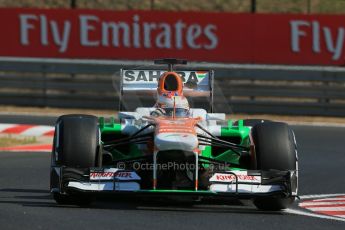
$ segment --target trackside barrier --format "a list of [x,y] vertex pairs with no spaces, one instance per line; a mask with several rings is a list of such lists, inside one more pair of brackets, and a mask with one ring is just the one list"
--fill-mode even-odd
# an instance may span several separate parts
[[[215,70],[214,94],[215,112],[240,113],[308,115],[339,116],[345,116],[345,68],[339,67],[291,66],[263,65],[247,65],[208,63],[190,63],[188,68],[201,69],[211,69]],[[107,109],[118,109],[119,100],[120,68],[146,67],[153,63],[149,61],[121,61],[99,60],[55,59],[25,58],[17,58],[1,57],[0,62],[0,104],[5,105],[80,108]],[[139,105],[145,105],[146,99],[138,96],[133,98],[133,102]]]

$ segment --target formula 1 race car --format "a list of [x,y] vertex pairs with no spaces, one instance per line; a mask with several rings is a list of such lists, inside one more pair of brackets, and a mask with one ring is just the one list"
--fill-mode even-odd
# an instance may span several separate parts
[[[298,186],[298,161],[295,135],[291,128],[285,123],[255,119],[245,120],[227,120],[225,113],[213,113],[213,71],[205,70],[175,70],[174,65],[186,64],[185,60],[171,59],[156,60],[154,64],[168,65],[168,69],[121,69],[121,110],[123,109],[126,98],[132,98],[131,93],[147,95],[156,95],[156,104],[150,107],[138,107],[133,111],[120,111],[117,117],[106,118],[87,115],[62,115],[56,122],[51,161],[51,193],[58,204],[75,204],[84,205],[90,203],[95,194],[106,193],[119,194],[167,197],[181,196],[200,199],[207,198],[235,198],[252,200],[257,208],[264,210],[280,210],[288,207],[296,198]],[[207,108],[190,108],[187,99],[196,98],[207,101]]]

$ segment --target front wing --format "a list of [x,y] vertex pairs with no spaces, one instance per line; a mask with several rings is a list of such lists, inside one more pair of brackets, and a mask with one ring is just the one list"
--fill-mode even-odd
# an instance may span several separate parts
[[212,175],[209,179],[210,185],[208,190],[172,190],[150,189],[141,189],[140,184],[141,179],[135,171],[122,170],[117,168],[100,168],[80,169],[61,167],[52,167],[54,177],[51,179],[55,182],[51,188],[51,192],[67,193],[72,192],[99,193],[115,193],[165,195],[184,195],[237,197],[243,199],[248,198],[252,198],[260,196],[271,196],[292,197],[297,196],[297,188],[294,187],[294,180],[297,180],[296,171],[256,171],[248,170],[217,172]]

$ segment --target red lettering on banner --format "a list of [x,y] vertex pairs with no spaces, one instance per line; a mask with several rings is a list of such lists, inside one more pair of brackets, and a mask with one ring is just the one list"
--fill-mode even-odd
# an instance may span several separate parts
[[345,65],[345,16],[319,15],[236,14],[226,13],[139,11],[116,11],[53,9],[46,9],[0,8],[0,27],[3,31],[0,41],[0,56],[27,57],[113,59],[143,60],[167,57],[185,58],[196,61],[268,64],[332,65]]

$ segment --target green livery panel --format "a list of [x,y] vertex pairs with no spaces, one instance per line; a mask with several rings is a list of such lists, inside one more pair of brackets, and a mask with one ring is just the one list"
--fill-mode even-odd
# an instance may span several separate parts
[[[249,147],[250,145],[249,132],[250,134],[250,128],[243,125],[243,120],[238,120],[237,122],[238,126],[234,126],[232,120],[228,120],[227,125],[221,128],[221,135],[219,138],[226,141],[243,146]],[[212,146],[205,146],[201,151],[201,156],[211,159],[232,164],[239,165],[240,163],[240,153],[233,151],[235,150],[221,148]],[[100,117],[99,122],[100,130],[102,138],[102,142],[104,142],[105,137],[115,140],[120,138],[126,138],[126,136],[121,133],[122,125],[113,117],[112,117],[106,121],[104,117]],[[136,144],[128,144],[127,146],[119,148],[112,149],[111,153],[115,160],[124,160],[132,158],[144,156],[145,154],[140,150],[138,148]],[[208,167],[207,163],[202,165],[206,168]],[[232,171],[237,168],[231,167]]]

